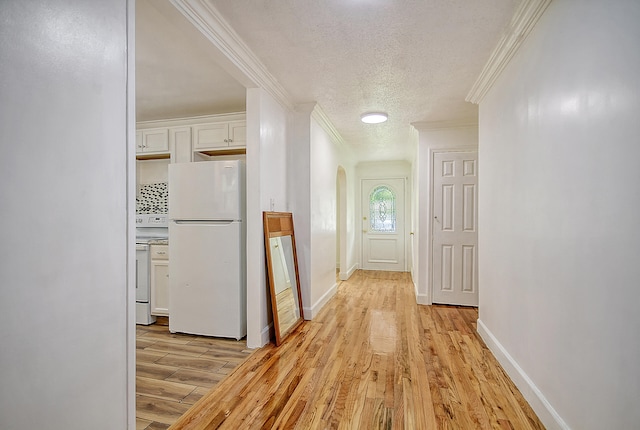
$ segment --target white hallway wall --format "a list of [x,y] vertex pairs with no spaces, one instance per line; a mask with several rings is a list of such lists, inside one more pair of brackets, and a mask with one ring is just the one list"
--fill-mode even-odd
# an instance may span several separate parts
[[266,273],[262,211],[288,211],[287,182],[288,173],[287,158],[287,142],[289,117],[290,113],[262,88],[248,88],[247,94],[247,260],[247,345],[252,348],[259,347],[269,342],[269,327],[272,318],[270,310],[269,289],[266,279]]
[[[336,185],[338,166],[342,166],[346,172],[347,190],[347,214],[353,214],[353,196],[350,191],[350,184],[353,180],[353,167],[348,161],[338,146],[316,118],[312,114],[311,121],[311,189],[310,193],[311,201],[311,245],[312,249],[311,282],[311,317],[315,316],[321,308],[335,292],[336,282],[336,267],[337,221],[336,217],[337,209]],[[354,248],[349,248],[347,252],[347,267],[352,267],[355,263],[353,252]],[[347,244],[353,244],[354,229],[346,228]]]
[[[3,225],[0,232],[0,373],[0,429],[9,430],[45,428],[55,430],[78,429],[116,429],[135,428],[134,363],[135,338],[134,277],[133,205],[134,181],[126,182],[135,175],[133,110],[127,112],[127,9],[134,10],[126,1],[76,1],[64,0],[56,1],[0,1],[0,65],[0,142],[3,150],[0,159],[0,197]],[[129,79],[135,75],[130,67]]]
[[295,114],[294,125],[288,162],[291,170],[290,182],[291,210],[294,215],[295,230],[303,305],[306,319],[312,319],[322,307],[336,292],[336,242],[337,236],[336,203],[336,177],[339,165],[345,169],[347,183],[347,266],[351,267],[356,263],[354,234],[353,230],[354,198],[353,190],[354,168],[344,151],[331,133],[326,130],[328,124],[324,123],[320,108],[314,103],[299,106]]
[[638,141],[640,134],[640,3],[632,0],[598,1],[554,0],[521,48],[480,105],[480,244],[480,331],[549,428],[602,429],[636,429],[640,420],[640,371],[640,312],[636,309],[640,298],[639,280],[640,232],[636,226],[640,217],[640,147]]

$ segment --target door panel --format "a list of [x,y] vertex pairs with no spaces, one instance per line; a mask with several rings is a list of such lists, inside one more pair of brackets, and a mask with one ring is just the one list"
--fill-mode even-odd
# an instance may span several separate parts
[[466,232],[475,232],[476,230],[475,222],[476,222],[476,207],[475,201],[477,193],[475,185],[471,184],[463,184],[463,206],[462,210],[463,214],[463,224],[462,229]]
[[433,302],[449,304],[478,306],[477,267],[477,152],[449,152],[434,154],[433,174],[433,215],[433,276],[432,280]]
[[136,244],[136,302],[149,302],[149,245]]
[[453,291],[453,254],[454,250],[453,246],[449,245],[442,245],[441,250],[442,255],[441,280],[441,285],[440,289],[443,291]]
[[244,212],[244,168],[241,162],[234,160],[185,163],[170,163],[168,169],[169,207],[169,218],[177,220],[208,220],[212,219],[223,220],[241,220]]
[[371,238],[369,241],[369,261],[374,262],[382,262],[397,263],[398,253],[398,240],[395,238]]
[[[404,179],[365,179],[361,181],[362,199],[362,248],[363,256],[362,269],[367,270],[405,271],[405,265],[404,188]],[[382,202],[375,199],[380,191],[387,193],[392,196],[391,200]]]
[[230,337],[240,338],[246,334],[246,307],[243,258],[242,253],[242,226],[240,222],[226,223],[182,223],[170,222],[169,227],[169,298],[170,312],[169,327],[172,332],[181,332],[211,336]]

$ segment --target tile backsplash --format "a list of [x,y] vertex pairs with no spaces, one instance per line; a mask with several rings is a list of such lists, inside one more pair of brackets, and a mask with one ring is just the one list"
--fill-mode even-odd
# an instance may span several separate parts
[[136,198],[136,214],[162,213],[168,213],[168,182],[161,182],[163,183],[143,184],[139,186],[138,194]]

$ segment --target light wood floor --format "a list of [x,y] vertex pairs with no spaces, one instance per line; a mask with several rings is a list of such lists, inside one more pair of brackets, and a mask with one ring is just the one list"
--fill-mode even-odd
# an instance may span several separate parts
[[300,314],[299,307],[297,304],[297,297],[294,296],[293,288],[287,288],[276,295],[276,300],[278,312],[278,321],[280,328],[280,333],[287,333],[294,325],[294,324],[300,320]]
[[416,305],[409,274],[403,273],[357,271],[350,280],[340,283],[337,294],[313,321],[304,322],[279,348],[270,344],[255,352],[212,391],[204,396],[169,429],[291,429],[543,429],[542,424],[475,332],[477,310],[472,308]]
[[136,430],[157,430],[166,429],[191,407],[197,401],[223,379],[238,365],[246,360],[250,353],[246,348],[246,342],[226,339],[179,334],[171,334],[166,323],[159,319],[159,323],[148,326],[137,326],[136,335],[137,346],[136,355]]

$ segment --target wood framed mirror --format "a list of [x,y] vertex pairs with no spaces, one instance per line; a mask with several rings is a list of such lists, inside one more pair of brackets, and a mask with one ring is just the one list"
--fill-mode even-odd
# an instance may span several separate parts
[[266,261],[272,308],[276,342],[277,347],[303,320],[303,315],[295,240],[292,214],[287,212],[263,212]]

